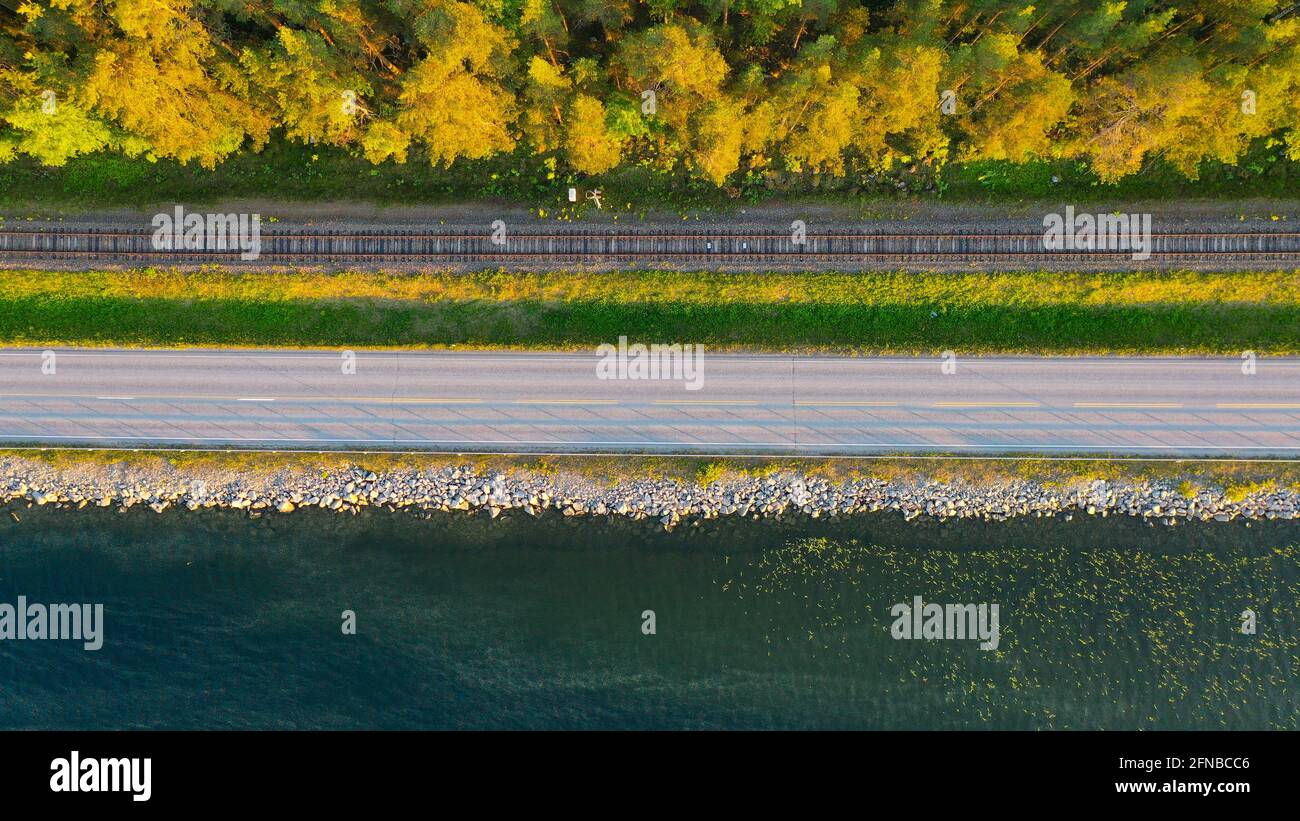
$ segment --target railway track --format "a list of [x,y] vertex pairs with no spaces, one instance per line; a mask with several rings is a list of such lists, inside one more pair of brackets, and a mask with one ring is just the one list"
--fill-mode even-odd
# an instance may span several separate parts
[[[340,231],[295,229],[262,229],[256,261],[276,264],[342,262],[458,263],[471,262],[623,262],[774,263],[869,261],[875,263],[1015,262],[1019,264],[1134,259],[1132,249],[1046,250],[1042,232],[878,233],[809,233],[800,243],[790,233],[704,230],[563,230],[497,234],[481,229]],[[59,228],[0,231],[0,260],[19,263],[84,259],[121,262],[241,262],[238,244],[197,249],[155,248],[153,229]],[[1242,230],[1237,232],[1163,232],[1150,235],[1150,260],[1184,264],[1226,262],[1300,262],[1300,232]]]

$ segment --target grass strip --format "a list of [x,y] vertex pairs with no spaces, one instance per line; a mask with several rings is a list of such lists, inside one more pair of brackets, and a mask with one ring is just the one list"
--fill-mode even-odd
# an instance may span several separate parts
[[970,353],[1144,353],[1237,354],[1249,348],[1262,355],[1300,354],[1300,271],[1245,273],[768,273],[724,274],[704,272],[514,273],[224,272],[147,269],[92,272],[0,271],[0,345],[132,346],[449,347],[579,349],[627,336],[634,342],[696,342],[713,348],[928,354],[948,349]]
[[[306,200],[322,202],[357,201],[407,205],[487,201],[542,207],[551,215],[587,211],[567,207],[566,187],[586,183],[579,177],[552,174],[544,158],[523,149],[481,160],[461,159],[446,168],[432,164],[418,147],[405,164],[372,164],[348,149],[295,143],[276,137],[260,152],[240,151],[211,170],[166,159],[132,158],[107,152],[75,157],[56,169],[25,158],[0,165],[0,208],[22,212],[46,208],[135,207],[147,203],[202,203],[234,198]],[[1235,163],[1202,161],[1198,179],[1192,180],[1158,158],[1139,173],[1114,183],[1103,183],[1080,161],[1069,159],[1024,162],[986,161],[946,164],[937,178],[924,166],[915,175],[902,167],[872,180],[789,172],[738,179],[733,187],[720,188],[679,171],[662,171],[635,164],[622,165],[601,175],[597,183],[609,204],[626,203],[633,212],[658,209],[677,212],[733,211],[747,204],[795,198],[839,204],[925,199],[955,202],[1013,203],[1044,198],[1064,202],[1213,199],[1294,198],[1300,165],[1279,153],[1274,140],[1259,140]],[[908,193],[900,194],[896,185],[905,182]]]

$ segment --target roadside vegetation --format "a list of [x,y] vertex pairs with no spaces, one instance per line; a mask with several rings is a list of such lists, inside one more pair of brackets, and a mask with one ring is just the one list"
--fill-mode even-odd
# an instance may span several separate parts
[[1051,201],[1110,202],[1271,199],[1292,201],[1300,189],[1300,165],[1262,144],[1251,147],[1238,165],[1206,160],[1197,179],[1191,181],[1166,162],[1154,161],[1142,172],[1112,183],[1102,183],[1084,162],[1067,160],[987,161],[948,164],[931,180],[904,167],[870,181],[823,177],[813,187],[799,175],[771,175],[727,191],[675,171],[636,166],[616,168],[594,180],[555,175],[543,158],[519,152],[488,159],[458,161],[448,168],[419,163],[373,165],[343,149],[301,145],[275,139],[263,152],[237,154],[211,170],[167,160],[152,161],[100,153],[70,159],[63,167],[51,168],[22,158],[0,166],[0,219],[14,220],[119,207],[134,208],[174,203],[199,204],[241,200],[267,202],[364,202],[385,205],[431,205],[471,202],[503,202],[532,207],[537,218],[566,221],[594,217],[598,209],[585,196],[575,205],[567,201],[568,186],[601,188],[604,210],[639,218],[664,212],[682,214],[728,213],[763,202],[819,202],[855,206],[870,214],[879,203],[935,201],[998,204]]
[[1168,481],[1190,496],[1203,489],[1222,488],[1230,501],[1238,502],[1252,494],[1280,489],[1300,490],[1300,463],[1241,460],[1104,459],[964,458],[937,456],[854,458],[707,457],[622,455],[495,456],[434,453],[323,453],[244,451],[123,450],[0,448],[0,463],[17,460],[39,463],[63,472],[128,467],[162,473],[273,476],[281,472],[311,471],[324,477],[343,474],[357,466],[376,473],[469,466],[480,472],[526,472],[553,477],[573,475],[611,486],[639,479],[666,479],[702,485],[772,475],[787,471],[839,481],[868,477],[894,482],[934,481],[988,486],[1013,481],[1032,481],[1053,489],[1098,481],[1138,483]]
[[707,272],[405,273],[269,271],[246,273],[146,269],[90,272],[0,271],[0,345],[225,346],[582,349],[629,336],[633,342],[691,342],[729,349],[936,354],[946,349],[970,353],[1175,353],[1289,355],[1300,353],[1300,271],[1213,273],[723,273]]
[[546,0],[272,0],[34,1],[0,5],[0,197],[5,203],[62,200],[116,202],[256,195],[420,201],[475,196],[545,204],[569,184],[600,187],[617,200],[639,192],[679,207],[782,194],[926,193],[941,196],[1070,196],[1097,188],[1110,195],[1280,195],[1294,189],[1300,141],[1300,10],[1281,0],[1100,3],[1076,0],[1039,4],[1016,0],[725,0],[721,2]]

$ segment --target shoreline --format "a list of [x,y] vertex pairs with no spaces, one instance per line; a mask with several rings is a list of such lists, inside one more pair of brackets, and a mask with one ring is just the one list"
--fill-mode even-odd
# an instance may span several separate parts
[[1097,478],[1082,476],[1061,481],[1005,476],[973,480],[958,475],[938,479],[920,472],[909,475],[831,477],[787,465],[759,475],[621,477],[603,482],[575,471],[525,467],[506,469],[455,462],[433,467],[380,467],[378,471],[353,463],[331,471],[291,465],[266,474],[198,465],[162,470],[128,463],[56,465],[17,457],[0,458],[0,507],[17,520],[19,506],[77,510],[90,506],[128,510],[139,505],[155,511],[217,509],[246,511],[251,517],[286,515],[306,507],[356,514],[369,507],[421,516],[453,511],[490,517],[558,512],[567,517],[618,517],[657,524],[667,530],[713,519],[737,518],[768,519],[796,513],[818,518],[893,511],[908,522],[920,519],[998,522],[1022,518],[1126,515],[1166,526],[1187,522],[1300,520],[1300,484],[1285,486],[1274,480],[1262,480],[1243,487],[1173,478]]

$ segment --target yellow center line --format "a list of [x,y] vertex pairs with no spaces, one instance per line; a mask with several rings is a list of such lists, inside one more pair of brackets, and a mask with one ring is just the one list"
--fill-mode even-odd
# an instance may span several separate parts
[[1300,403],[1218,403],[1215,408],[1226,409],[1300,409]]
[[896,407],[900,403],[894,402],[810,402],[796,401],[795,406],[812,407]]
[[479,404],[484,400],[473,398],[435,398],[401,397],[378,399],[363,397],[344,397],[337,401],[374,402],[381,402],[395,404]]
[[932,407],[941,408],[991,408],[1008,407],[1012,408],[1029,407],[1040,407],[1040,403],[1036,402],[936,402]]
[[[27,399],[53,399],[60,400],[101,399],[108,400],[115,399],[158,400],[162,401],[171,400],[189,399],[213,401],[238,401],[247,397],[198,395],[186,396],[164,395],[149,395],[137,394],[129,396],[120,396],[104,394],[46,394],[24,393],[0,393],[0,398]],[[261,397],[265,399],[272,399],[275,397]]]
[[1185,407],[1182,403],[1074,403],[1074,408],[1111,409],[1173,409]]
[[518,399],[513,401],[513,404],[522,405],[615,405],[619,403],[618,400],[601,400],[579,399],[568,400],[564,399]]
[[479,404],[485,400],[474,398],[366,397],[299,396],[289,397],[190,395],[150,395],[138,394],[127,396],[100,394],[0,394],[0,398],[16,398],[38,400],[82,400],[86,399],[130,401],[178,401],[182,400],[215,402],[254,401],[318,402],[323,401],[394,404]]
[[652,404],[661,405],[693,405],[716,406],[752,406],[760,404],[758,400],[735,400],[733,401],[721,400],[654,400]]

